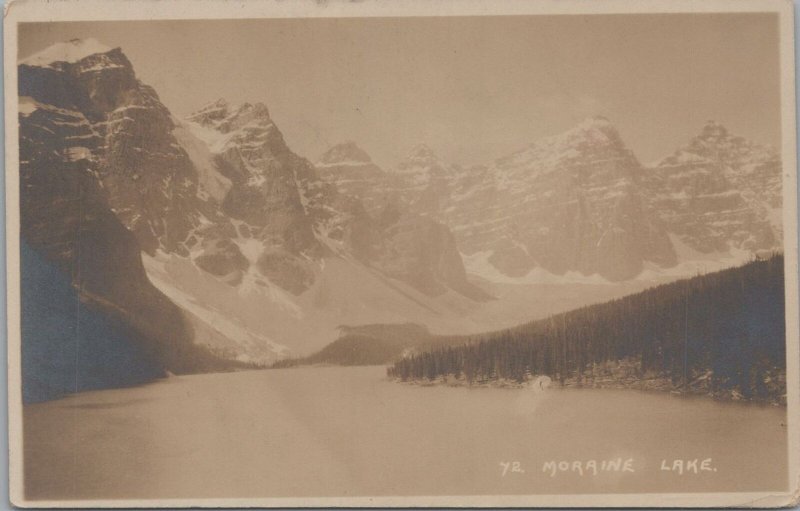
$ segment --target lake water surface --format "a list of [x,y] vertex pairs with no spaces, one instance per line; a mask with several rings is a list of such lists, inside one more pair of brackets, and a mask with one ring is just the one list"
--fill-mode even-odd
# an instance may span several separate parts
[[[24,447],[26,490],[28,499],[183,498],[228,498],[518,494],[751,491],[783,490],[788,487],[786,409],[628,390],[552,389],[539,393],[521,389],[426,387],[388,382],[384,367],[304,368],[177,377],[140,387],[85,393],[24,408]],[[585,462],[626,459],[633,470],[592,473],[542,471],[549,461]],[[710,470],[682,474],[661,470],[662,463],[672,467],[675,459],[704,461]]]

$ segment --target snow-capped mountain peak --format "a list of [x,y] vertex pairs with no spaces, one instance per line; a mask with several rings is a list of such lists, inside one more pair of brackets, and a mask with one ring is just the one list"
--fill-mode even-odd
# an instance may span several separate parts
[[371,157],[353,141],[346,141],[330,148],[321,156],[316,164],[317,167],[348,165],[370,165],[373,163]]
[[221,98],[202,107],[198,110],[186,117],[187,121],[207,128],[211,128],[221,133],[227,133],[251,123],[258,124],[264,127],[269,127],[272,123],[267,106],[261,102],[251,103],[247,102],[237,105],[232,105],[226,100]]
[[623,147],[624,145],[616,128],[610,120],[602,116],[595,116],[586,119],[571,129],[561,134],[547,138],[534,145],[550,145],[551,147],[566,148],[583,144],[594,146],[612,145],[618,147]]
[[23,60],[21,64],[30,66],[49,67],[53,64],[58,63],[75,63],[92,55],[107,53],[115,49],[111,47],[107,46],[92,38],[85,39],[74,39],[54,44],[37,53]]
[[774,148],[756,143],[737,135],[732,134],[723,124],[712,120],[706,122],[698,134],[690,140],[686,146],[679,148],[676,152],[657,162],[656,166],[667,166],[692,162],[696,164],[707,163],[714,163],[720,171],[727,170],[735,170],[740,167],[769,160],[778,160],[778,155]]
[[605,131],[616,131],[616,129],[612,122],[607,117],[600,115],[595,115],[586,118],[579,123],[573,130],[578,131],[596,130]]
[[709,139],[722,139],[727,137],[729,132],[725,126],[718,122],[714,120],[708,120],[703,127],[701,133],[700,138]]
[[521,150],[499,159],[495,162],[495,166],[502,171],[503,179],[519,179],[534,174],[555,172],[565,169],[583,168],[596,173],[610,162],[618,162],[617,167],[631,173],[640,168],[640,164],[631,151],[627,148],[615,126],[606,117],[596,116],[585,120],[565,132],[538,140]]
[[214,120],[218,120],[222,119],[228,115],[229,103],[224,98],[220,98],[203,106],[185,118],[191,122],[196,122],[200,124],[205,124]]
[[423,143],[420,143],[413,147],[404,160],[399,164],[398,169],[404,171],[425,168],[429,168],[437,166],[441,166],[441,162],[437,154],[427,145]]
[[651,182],[653,201],[662,221],[683,244],[704,253],[738,250],[748,253],[771,249],[781,245],[782,231],[780,215],[774,214],[781,207],[781,164],[777,153],[770,148],[732,134],[726,127],[716,121],[708,121],[690,142],[660,161],[652,170]]

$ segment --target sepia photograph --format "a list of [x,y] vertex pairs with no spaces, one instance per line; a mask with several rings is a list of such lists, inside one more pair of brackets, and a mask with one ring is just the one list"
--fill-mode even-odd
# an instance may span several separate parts
[[797,202],[793,3],[775,0],[646,2],[629,1],[296,2],[21,0],[5,7],[6,182],[10,471],[12,503],[21,507],[464,506],[782,506],[798,504]]

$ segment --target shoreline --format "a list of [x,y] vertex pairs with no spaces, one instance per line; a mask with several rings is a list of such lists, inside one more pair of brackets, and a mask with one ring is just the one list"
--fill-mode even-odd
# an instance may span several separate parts
[[[609,377],[584,378],[580,381],[574,377],[566,379],[562,383],[553,378],[550,387],[556,389],[598,389],[631,390],[664,393],[668,393],[679,396],[692,396],[709,398],[715,401],[747,403],[787,408],[787,401],[785,392],[781,395],[762,398],[753,397],[749,398],[744,396],[735,389],[712,392],[695,381],[689,384],[688,390],[683,385],[677,386],[673,385],[669,378],[661,378],[657,377],[632,379],[633,378],[620,379]],[[387,378],[391,382],[422,387],[442,386],[453,387],[510,389],[527,389],[535,391],[531,384],[536,380],[536,376],[523,382],[514,380],[502,379],[486,379],[469,382],[462,376],[457,378],[451,375],[430,380],[425,378],[403,380],[399,378]]]

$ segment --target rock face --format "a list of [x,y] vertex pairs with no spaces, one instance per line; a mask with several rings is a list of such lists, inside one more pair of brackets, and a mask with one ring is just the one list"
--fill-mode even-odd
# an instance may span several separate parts
[[634,278],[645,268],[671,268],[694,257],[739,256],[781,247],[781,164],[775,152],[729,134],[723,126],[711,122],[689,144],[650,169],[641,165],[606,118],[595,117],[560,135],[547,138],[485,166],[465,168],[444,164],[427,146],[419,146],[394,170],[353,192],[375,203],[378,197],[393,209],[431,216],[452,229],[459,251],[509,277],[524,277],[536,268],[558,275],[571,272],[618,281]]
[[648,180],[651,199],[660,219],[679,240],[690,248],[703,253],[724,252],[731,250],[754,252],[780,247],[782,238],[781,213],[781,164],[776,152],[730,134],[726,128],[718,123],[711,121],[688,144],[662,160],[654,167]]
[[[389,220],[387,215],[377,218],[388,206],[378,196],[386,174],[373,163],[365,152],[352,143],[336,146],[325,154],[316,168],[290,150],[263,104],[231,106],[222,99],[201,109],[187,118],[189,129],[208,144],[219,172],[233,183],[222,202],[222,211],[231,220],[245,222],[239,226],[268,248],[257,258],[256,268],[272,282],[297,295],[308,289],[315,281],[314,265],[308,263],[330,255],[329,241],[342,242],[341,248],[362,262],[427,294],[439,295],[449,288],[460,292],[468,287],[459,254],[447,229],[431,220],[424,222],[412,215]],[[421,248],[433,238],[435,242],[422,255]],[[446,271],[437,258],[449,257]],[[455,274],[450,273],[450,266],[456,267]],[[460,267],[462,282],[457,278]]]
[[368,154],[353,142],[346,142],[334,146],[324,153],[315,164],[320,177],[325,181],[334,185],[340,193],[359,198],[367,212],[373,215],[378,215],[387,205],[390,198],[387,194],[387,181],[388,177],[384,171],[373,162]]
[[449,185],[454,176],[451,168],[444,164],[432,150],[426,144],[419,144],[413,148],[405,159],[398,166],[395,172],[391,176],[394,199],[408,204],[412,210],[421,213],[435,216],[445,207]]
[[[621,280],[633,277],[640,273],[646,260],[666,267],[675,263],[675,256],[664,228],[649,208],[641,186],[644,170],[624,144],[615,128],[605,118],[594,118],[561,135],[545,139],[509,156],[500,159],[482,173],[482,180],[474,185],[466,175],[448,207],[454,212],[450,217],[458,237],[469,251],[492,251],[489,262],[506,274],[513,276],[523,275],[537,266],[556,274],[574,270],[585,275],[598,274],[610,280]],[[492,204],[491,209],[479,219],[473,214],[464,217],[459,211],[474,210],[473,194]]]
[[74,285],[71,277],[23,240],[21,244],[21,329],[22,339],[21,350],[23,403],[31,403],[55,399],[74,392],[140,384],[164,376],[164,367],[141,339],[141,333],[137,332],[127,320],[85,299]]
[[382,243],[380,252],[376,254],[374,265],[387,275],[408,283],[428,296],[437,296],[443,294],[449,288],[476,301],[484,301],[492,297],[468,282],[461,257],[456,246],[455,238],[447,227],[427,216],[406,213],[401,215],[381,231]]
[[[116,276],[107,280],[121,288],[108,294],[110,302],[132,307],[135,284],[125,289],[127,280],[145,279],[138,250],[144,250],[150,278],[182,307],[190,322],[186,333],[173,336],[190,347],[192,336],[233,357],[262,361],[290,354],[279,338],[242,304],[241,323],[235,311],[224,318],[214,316],[220,305],[206,292],[213,287],[218,296],[228,296],[227,288],[235,292],[234,302],[250,300],[297,318],[317,315],[319,311],[302,309],[296,302],[331,279],[325,265],[335,257],[352,266],[347,272],[381,287],[380,291],[363,287],[363,301],[372,295],[389,296],[413,310],[428,309],[408,296],[408,289],[425,297],[453,293],[469,301],[487,297],[469,284],[451,233],[445,226],[405,210],[394,216],[385,203],[370,212],[359,199],[320,178],[313,164],[291,151],[265,105],[259,103],[232,105],[221,99],[200,109],[183,121],[174,118],[152,89],[137,79],[132,66],[121,50],[104,47],[95,41],[71,41],[51,48],[20,64],[20,108],[24,134],[22,160],[37,171],[23,174],[29,238],[41,230],[52,243],[63,238],[66,245],[78,213],[70,212],[58,224],[67,234],[54,235],[33,225],[50,222],[48,204],[69,201],[62,195],[80,193],[95,205],[87,214],[104,222],[91,242],[98,247],[115,242]],[[352,146],[328,155],[328,163],[353,163],[380,173],[365,154]],[[50,249],[50,258],[63,258],[66,270],[76,263],[63,247]],[[81,184],[65,183],[67,174],[54,170],[71,168]],[[96,278],[104,272],[90,265],[88,278]],[[42,248],[33,237],[29,242],[36,251]],[[165,311],[177,311],[171,304],[162,304]],[[152,305],[166,300],[161,295]]]
[[[31,57],[19,65],[23,237],[33,251],[66,274],[79,295],[104,315],[117,314],[135,333],[132,345],[144,347],[141,360],[155,360],[157,370],[189,371],[214,364],[192,341],[206,344],[226,357],[263,362],[316,349],[333,338],[339,324],[416,321],[444,331],[459,331],[469,313],[484,319],[468,328],[484,331],[500,307],[492,308],[489,295],[471,283],[461,257],[501,279],[482,283],[495,291],[534,272],[575,273],[619,282],[636,277],[645,268],[671,268],[685,256],[686,249],[709,254],[766,249],[780,245],[780,163],[772,152],[732,136],[718,125],[707,126],[699,137],[652,169],[641,166],[608,120],[596,117],[561,135],[544,139],[488,165],[463,168],[445,163],[422,144],[394,169],[383,171],[352,141],[330,148],[315,165],[291,151],[264,104],[215,101],[182,120],[174,118],[152,89],[140,81],[122,50],[104,47],[95,41],[69,41]],[[148,277],[169,299],[152,288]]]
[[[390,203],[379,196],[387,177],[365,152],[352,143],[341,144],[326,152],[317,168],[288,148],[278,128],[270,118],[267,107],[259,103],[233,106],[221,99],[189,115],[186,126],[195,136],[208,144],[216,168],[231,184],[221,203],[223,215],[239,226],[234,236],[258,241],[265,247],[255,262],[255,268],[272,282],[295,295],[300,295],[312,286],[316,277],[316,262],[332,254],[329,242],[339,242],[341,250],[390,277],[400,280],[428,295],[439,295],[450,289],[473,296],[481,295],[468,284],[461,259],[449,229],[429,219],[403,211],[394,217],[387,213]],[[202,267],[219,272],[238,269],[246,272],[247,266],[236,250],[237,244],[215,239],[195,261]]]
[[29,59],[19,66],[19,91],[22,108],[29,110],[43,104],[63,121],[74,127],[74,132],[64,142],[64,156],[75,161],[88,160],[101,185],[109,206],[127,228],[135,233],[143,249],[152,255],[158,247],[166,251],[188,253],[184,244],[190,230],[199,223],[204,206],[197,196],[196,173],[188,156],[171,133],[175,126],[168,111],[160,102],[154,90],[137,80],[131,64],[119,48],[106,50],[95,42],[73,41],[61,44],[73,47],[67,57],[71,60],[46,62],[50,58],[63,56],[63,52],[50,50]]
[[593,118],[565,134],[538,142],[487,167],[460,168],[446,165],[426,146],[418,146],[388,179],[389,195],[411,211],[438,219],[453,230],[459,250],[468,255],[483,253],[491,265],[510,277],[523,276],[538,267],[559,275],[572,270],[586,275],[597,274],[611,280],[628,279],[641,273],[645,261],[667,266],[675,264],[675,255],[664,227],[647,203],[642,186],[644,170],[607,119]]
[[335,145],[325,153],[316,165],[326,182],[358,200],[338,209],[352,211],[349,229],[351,246],[358,259],[389,276],[402,281],[429,296],[439,296],[449,289],[475,300],[488,300],[490,296],[468,282],[456,241],[449,228],[434,218],[430,210],[438,210],[440,191],[434,187],[447,185],[444,180],[430,179],[427,165],[432,164],[435,157],[428,147],[420,146],[414,150],[403,174],[389,174],[373,163],[368,154],[352,142]]
[[[53,397],[59,393],[142,381],[169,371],[183,373],[225,368],[226,364],[192,343],[192,331],[178,308],[150,284],[142,264],[140,245],[134,233],[124,225],[110,207],[108,190],[102,177],[108,168],[99,161],[107,146],[86,115],[97,115],[88,99],[71,88],[80,77],[64,72],[76,64],[55,63],[55,68],[20,66],[20,93],[24,95],[20,103],[20,206],[21,234],[24,245],[22,253],[22,272],[27,282],[39,282],[42,274],[52,276],[54,293],[75,304],[72,318],[55,308],[49,312],[61,316],[62,329],[46,329],[47,319],[35,320],[42,307],[32,305],[25,310],[23,324],[25,366],[24,386],[36,389],[25,395],[32,400]],[[33,284],[22,287],[23,303],[40,304],[50,299],[45,288]],[[93,352],[81,355],[79,367],[64,367],[63,362],[64,350],[77,349],[76,341]],[[63,82],[63,88],[42,87],[41,72]],[[67,388],[60,382],[69,377],[58,370],[71,372],[74,386]],[[107,372],[115,359],[120,365],[113,374]],[[79,333],[81,313],[88,317]],[[91,58],[98,66],[107,60]]]
[[247,243],[254,248],[254,242],[261,244],[260,254],[255,255],[254,267],[271,281],[294,294],[300,294],[312,284],[315,277],[309,261],[321,258],[325,251],[315,234],[315,225],[331,216],[323,206],[326,202],[326,189],[309,162],[293,153],[286,144],[281,133],[270,118],[267,107],[261,103],[232,106],[223,100],[219,100],[188,116],[186,126],[193,135],[207,144],[212,160],[211,165],[231,183],[220,199],[221,223],[236,224],[236,230],[206,245],[196,261],[201,265],[210,258],[219,259],[216,251],[220,244],[226,244],[227,261],[239,260],[234,266],[246,274],[249,265],[238,247]]

